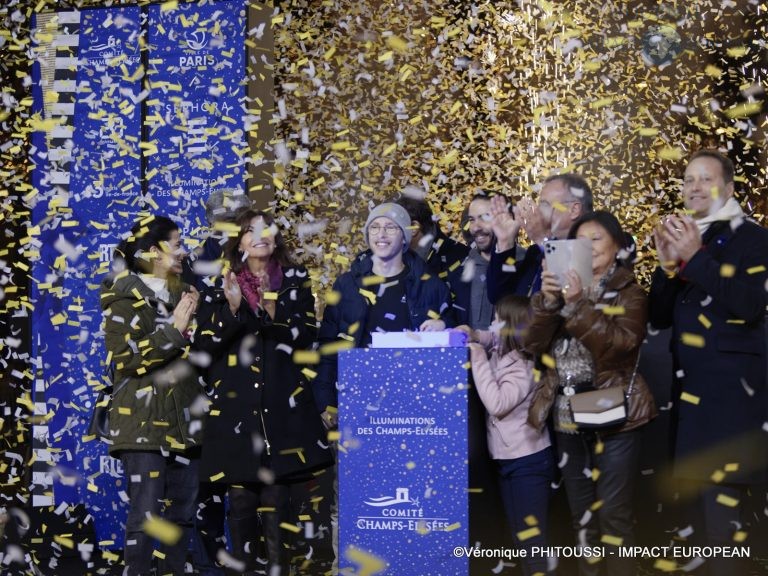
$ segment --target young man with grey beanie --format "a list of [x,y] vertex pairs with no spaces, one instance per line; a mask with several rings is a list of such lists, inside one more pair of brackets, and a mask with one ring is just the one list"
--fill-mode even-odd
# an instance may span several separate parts
[[[370,212],[362,230],[369,249],[358,255],[347,272],[339,275],[332,288],[341,296],[336,303],[326,305],[319,333],[320,346],[342,341],[353,343],[354,347],[366,347],[370,345],[373,331],[437,331],[454,324],[449,291],[446,285],[434,275],[430,275],[424,261],[409,248],[412,233],[410,216],[403,207],[394,203],[385,203],[377,206]],[[315,401],[328,430],[337,428],[337,388],[338,354],[322,355],[313,387]],[[331,513],[333,547],[336,557],[333,568],[335,574],[338,568],[338,487]]]
[[[370,212],[363,229],[369,249],[357,256],[349,270],[338,277],[332,289],[341,295],[338,302],[326,306],[319,334],[320,345],[344,340],[353,342],[355,347],[367,347],[371,342],[373,331],[436,331],[454,325],[449,291],[446,285],[434,275],[430,275],[424,261],[409,249],[411,234],[411,219],[403,207],[394,203],[385,203],[377,206]],[[326,424],[330,429],[336,425],[336,405],[337,354],[323,356],[313,385],[316,402]]]

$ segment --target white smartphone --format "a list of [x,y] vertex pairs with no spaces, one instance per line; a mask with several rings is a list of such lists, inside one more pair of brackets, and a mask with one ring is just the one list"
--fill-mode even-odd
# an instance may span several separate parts
[[585,238],[579,239],[545,241],[544,249],[547,269],[557,275],[561,285],[565,285],[565,273],[570,269],[575,270],[580,278],[584,289],[592,284],[592,249],[590,240]]

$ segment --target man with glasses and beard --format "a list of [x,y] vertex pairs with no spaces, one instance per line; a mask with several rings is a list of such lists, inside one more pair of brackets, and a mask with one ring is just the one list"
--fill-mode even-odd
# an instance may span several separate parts
[[[507,209],[508,203],[505,197],[476,194],[472,198],[464,213],[462,220],[465,241],[470,245],[470,251],[462,265],[449,273],[448,282],[453,294],[453,304],[458,324],[468,325],[474,330],[488,330],[491,324],[494,310],[488,296],[488,269],[496,243],[493,225],[492,207],[494,201]],[[496,465],[489,454],[486,437],[485,410],[472,381],[468,396],[468,445],[469,475],[470,543],[485,548],[502,547],[506,542],[506,532],[498,527],[505,526],[504,510],[498,485]],[[483,572],[494,568],[498,562],[475,558],[471,563],[471,573]]]
[[493,305],[489,299],[487,290],[488,271],[496,240],[493,228],[492,198],[498,198],[498,202],[506,207],[508,201],[502,196],[490,196],[483,194],[475,194],[463,214],[463,232],[465,240],[470,246],[470,251],[462,266],[448,275],[448,283],[454,295],[454,306],[458,324],[466,324],[475,330],[486,330],[490,326],[493,315]]

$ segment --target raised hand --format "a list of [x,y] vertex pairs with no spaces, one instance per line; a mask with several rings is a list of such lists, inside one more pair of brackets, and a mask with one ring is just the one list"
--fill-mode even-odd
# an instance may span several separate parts
[[562,287],[559,281],[557,274],[547,270],[542,270],[542,281],[541,292],[543,293],[545,302],[551,306],[558,302],[562,294]]
[[581,299],[583,295],[583,288],[580,276],[578,274],[575,270],[569,269],[565,274],[565,283],[562,288],[562,294],[566,304],[571,304]]
[[692,217],[686,215],[672,218],[676,218],[674,225],[675,233],[671,241],[672,246],[679,256],[682,261],[686,262],[690,260],[702,246],[702,241],[699,229],[695,221]]
[[514,246],[521,226],[520,221],[515,218],[509,211],[506,199],[499,195],[491,197],[490,202],[491,203],[490,214],[492,218],[492,229],[496,238],[498,251],[502,252],[508,250]]
[[229,270],[224,276],[223,288],[225,296],[229,305],[230,310],[235,316],[240,307],[242,300],[242,292],[239,286],[236,276],[233,271]]
[[546,237],[550,233],[549,227],[542,214],[537,204],[530,197],[525,197],[519,202],[515,208],[515,214],[517,219],[521,222],[523,230],[532,242],[541,245]]
[[422,331],[440,331],[445,330],[446,326],[444,321],[439,319],[427,319],[420,325],[419,330]]

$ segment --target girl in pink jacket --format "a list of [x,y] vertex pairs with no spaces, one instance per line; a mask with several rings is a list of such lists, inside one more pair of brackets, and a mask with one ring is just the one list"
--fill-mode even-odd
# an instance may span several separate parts
[[516,547],[526,551],[522,564],[525,574],[544,573],[549,571],[547,557],[532,554],[534,547],[546,547],[548,507],[551,483],[554,477],[554,458],[548,430],[541,432],[527,423],[528,414],[533,388],[533,361],[520,345],[520,337],[527,327],[530,319],[527,297],[509,294],[497,302],[494,323],[489,331],[473,330],[466,326],[458,327],[469,335],[473,378],[479,395],[486,409],[487,440],[490,454],[497,464],[502,497]]

